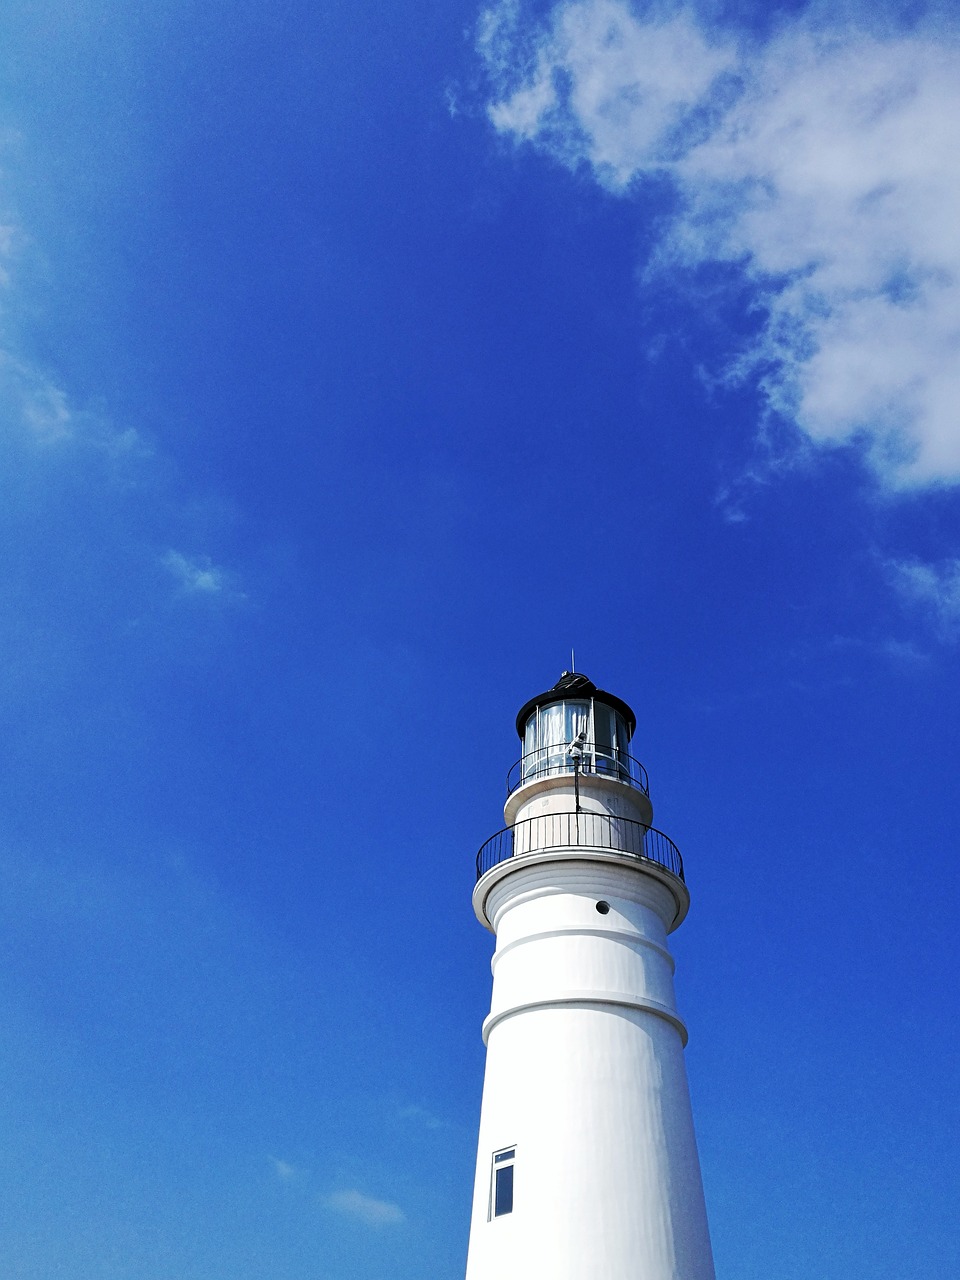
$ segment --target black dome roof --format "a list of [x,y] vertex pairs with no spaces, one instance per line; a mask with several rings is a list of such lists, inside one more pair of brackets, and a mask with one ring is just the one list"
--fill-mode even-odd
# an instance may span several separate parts
[[626,720],[631,738],[636,730],[636,717],[629,705],[616,696],[599,689],[588,677],[579,673],[565,672],[553,688],[530,699],[521,708],[517,715],[516,725],[518,734],[523,739],[526,722],[532,711],[538,707],[567,699],[586,699],[593,698],[620,713]]

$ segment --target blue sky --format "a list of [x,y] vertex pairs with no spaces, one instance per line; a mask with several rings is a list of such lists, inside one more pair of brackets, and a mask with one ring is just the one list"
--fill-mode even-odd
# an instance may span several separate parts
[[0,753],[0,1111],[0,1257],[15,1280],[441,1280],[463,1270],[493,944],[470,912],[475,848],[498,828],[517,706],[576,665],[637,709],[635,752],[649,770],[657,821],[683,849],[694,906],[675,942],[693,1096],[719,1280],[887,1280],[957,1273],[957,789],[960,551],[959,35],[947,9],[634,6],[603,0],[558,4],[224,4],[13,1],[0,15]]

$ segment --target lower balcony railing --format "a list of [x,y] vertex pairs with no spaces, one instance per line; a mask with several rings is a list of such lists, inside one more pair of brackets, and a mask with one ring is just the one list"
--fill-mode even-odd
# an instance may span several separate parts
[[684,875],[681,855],[675,844],[662,832],[637,821],[599,813],[566,812],[539,815],[519,822],[498,832],[482,845],[477,855],[477,877],[510,858],[570,847],[585,847],[611,851],[653,863],[683,880]]

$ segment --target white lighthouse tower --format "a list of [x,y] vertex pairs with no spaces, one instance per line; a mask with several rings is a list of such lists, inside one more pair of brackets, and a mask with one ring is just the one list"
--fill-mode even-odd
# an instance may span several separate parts
[[646,772],[628,753],[636,722],[630,707],[580,674],[565,673],[555,687],[524,704],[517,719],[523,755],[508,777],[505,828],[480,848],[473,902],[478,919],[496,935],[491,1012],[482,1026],[487,1052],[466,1280],[713,1280],[714,1274],[683,1054],[687,1032],[676,1008],[668,935],[685,917],[689,900],[678,849],[653,826]]

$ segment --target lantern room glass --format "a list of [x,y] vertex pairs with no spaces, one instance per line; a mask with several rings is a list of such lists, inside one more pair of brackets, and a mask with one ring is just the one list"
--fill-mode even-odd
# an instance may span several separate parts
[[627,722],[621,714],[605,704],[592,698],[561,700],[537,707],[529,716],[524,727],[522,773],[523,780],[552,774],[573,773],[576,761],[569,748],[577,739],[580,743],[579,768],[584,772],[605,774],[626,781],[633,780],[632,761],[628,753],[630,738]]

